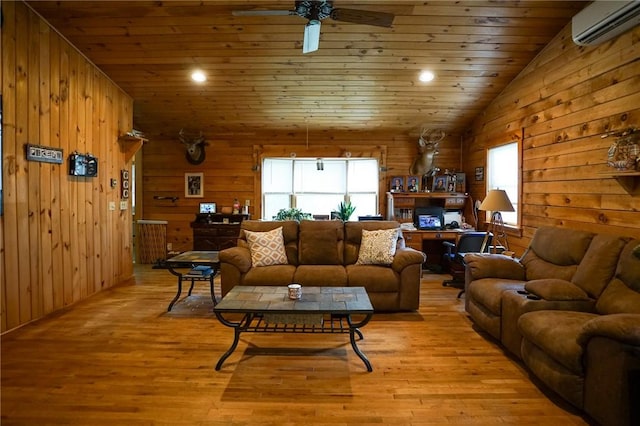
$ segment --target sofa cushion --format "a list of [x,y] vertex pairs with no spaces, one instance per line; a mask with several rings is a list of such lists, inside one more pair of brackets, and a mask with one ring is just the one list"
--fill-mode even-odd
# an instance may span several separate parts
[[346,267],[348,282],[348,286],[353,287],[357,287],[361,286],[366,288],[368,292],[399,292],[400,281],[397,274],[392,269],[387,266],[373,265],[357,265],[349,265]]
[[585,323],[599,315],[585,312],[562,311],[544,310],[525,313],[519,317],[517,326],[524,339],[532,343],[557,362],[562,365],[574,374],[582,376],[584,367],[582,362],[583,350],[577,339]]
[[[362,231],[364,230],[399,229],[400,224],[395,221],[352,221],[344,223],[344,265],[355,264],[357,261],[362,238]],[[400,231],[398,234],[398,248],[404,247],[404,240]]]
[[295,221],[272,221],[250,220],[245,220],[241,222],[241,229],[238,241],[238,247],[244,247],[248,249],[249,245],[246,239],[245,231],[262,232],[269,231],[277,228],[282,227],[285,248],[288,260],[288,264],[294,265],[298,265],[298,235],[299,223]]
[[296,270],[296,266],[292,265],[275,265],[256,268],[251,268],[244,276],[240,285],[245,285],[249,286],[256,285],[261,285],[284,286],[294,282],[294,274]]
[[632,290],[622,281],[615,277],[608,285],[598,299],[596,306],[597,312],[604,315],[608,314],[629,313],[635,313],[640,314],[640,293]]
[[636,239],[629,241],[622,251],[618,264],[616,272],[616,276],[622,280],[630,289],[640,293],[640,239]]
[[606,287],[598,299],[596,306],[596,310],[602,314],[631,313],[640,313],[640,259],[634,255],[635,248],[640,244],[640,240],[635,239],[628,242],[622,251],[618,263],[615,276]]
[[547,301],[562,301],[585,300],[589,300],[591,299],[588,294],[579,287],[571,282],[559,279],[551,278],[549,279],[531,280],[525,284],[525,290]]
[[521,260],[526,270],[526,279],[531,280],[547,278],[558,278],[571,281],[577,269],[577,265],[580,263],[586,252],[593,237],[592,233],[568,229],[549,227],[541,227],[536,232],[529,247]]
[[302,221],[300,225],[299,246],[299,265],[337,265],[342,264],[342,258],[343,232],[342,230],[343,226],[340,221]]
[[614,275],[620,254],[623,248],[629,239],[605,234],[597,234],[593,238],[585,255],[580,263],[571,281],[587,292],[592,298],[597,298]]
[[266,232],[256,232],[244,230],[245,232],[251,255],[252,264],[254,267],[287,264],[288,261],[284,245],[284,240],[281,226],[277,228]]
[[347,276],[344,265],[299,265],[296,270],[294,276],[294,282],[300,283],[304,286],[338,286],[342,287],[347,286]]
[[389,265],[393,263],[393,259],[396,251],[396,245],[399,231],[396,229],[383,229],[371,231],[362,230],[362,240],[356,264],[363,265],[369,264],[380,265]]

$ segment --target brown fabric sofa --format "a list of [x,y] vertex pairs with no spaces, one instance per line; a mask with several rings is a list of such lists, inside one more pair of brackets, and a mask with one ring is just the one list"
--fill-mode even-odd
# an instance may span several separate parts
[[[415,311],[419,305],[421,269],[426,257],[423,253],[405,246],[402,235],[399,231],[396,252],[391,265],[365,265],[357,264],[363,229],[372,230],[399,228],[399,223],[394,221],[369,221],[353,222],[304,220],[299,223],[292,221],[261,221],[250,220],[242,222],[238,246],[220,251],[219,255],[221,266],[221,289],[223,297],[235,285],[258,285],[281,286],[295,282],[307,286],[365,286],[375,311]],[[288,264],[253,267],[245,231],[263,232],[272,230],[282,226]]]
[[622,237],[549,227],[537,229],[528,249],[520,259],[512,259],[505,256],[470,254],[466,255],[466,310],[477,325],[501,342],[504,348],[521,360],[535,376],[561,396],[602,424],[621,425],[631,424],[631,380],[640,381],[640,252],[640,241]]

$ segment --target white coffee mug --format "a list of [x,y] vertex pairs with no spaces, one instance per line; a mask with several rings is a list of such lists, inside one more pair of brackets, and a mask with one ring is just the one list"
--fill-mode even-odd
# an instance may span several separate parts
[[302,289],[300,284],[293,283],[288,285],[288,294],[290,299],[294,300],[301,299],[302,293]]

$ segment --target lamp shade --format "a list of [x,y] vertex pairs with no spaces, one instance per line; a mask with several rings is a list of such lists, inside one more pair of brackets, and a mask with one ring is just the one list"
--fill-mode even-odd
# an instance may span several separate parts
[[490,190],[486,197],[480,205],[479,209],[484,211],[501,212],[511,212],[515,211],[513,206],[506,193],[506,191],[498,189]]

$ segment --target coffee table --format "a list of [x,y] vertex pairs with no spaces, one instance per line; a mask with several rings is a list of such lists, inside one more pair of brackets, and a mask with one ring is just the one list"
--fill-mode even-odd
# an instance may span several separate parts
[[[223,363],[236,349],[241,333],[248,332],[283,333],[348,333],[353,350],[364,363],[368,372],[372,371],[371,363],[357,346],[355,335],[362,341],[363,337],[360,328],[366,326],[373,314],[373,308],[364,287],[303,287],[301,300],[289,300],[287,286],[235,286],[214,308],[214,312],[219,321],[224,325],[234,329],[234,339],[230,347],[220,358],[215,368],[219,372]],[[240,320],[230,320],[228,314],[243,314]],[[353,315],[357,315],[357,322],[354,322]]]

